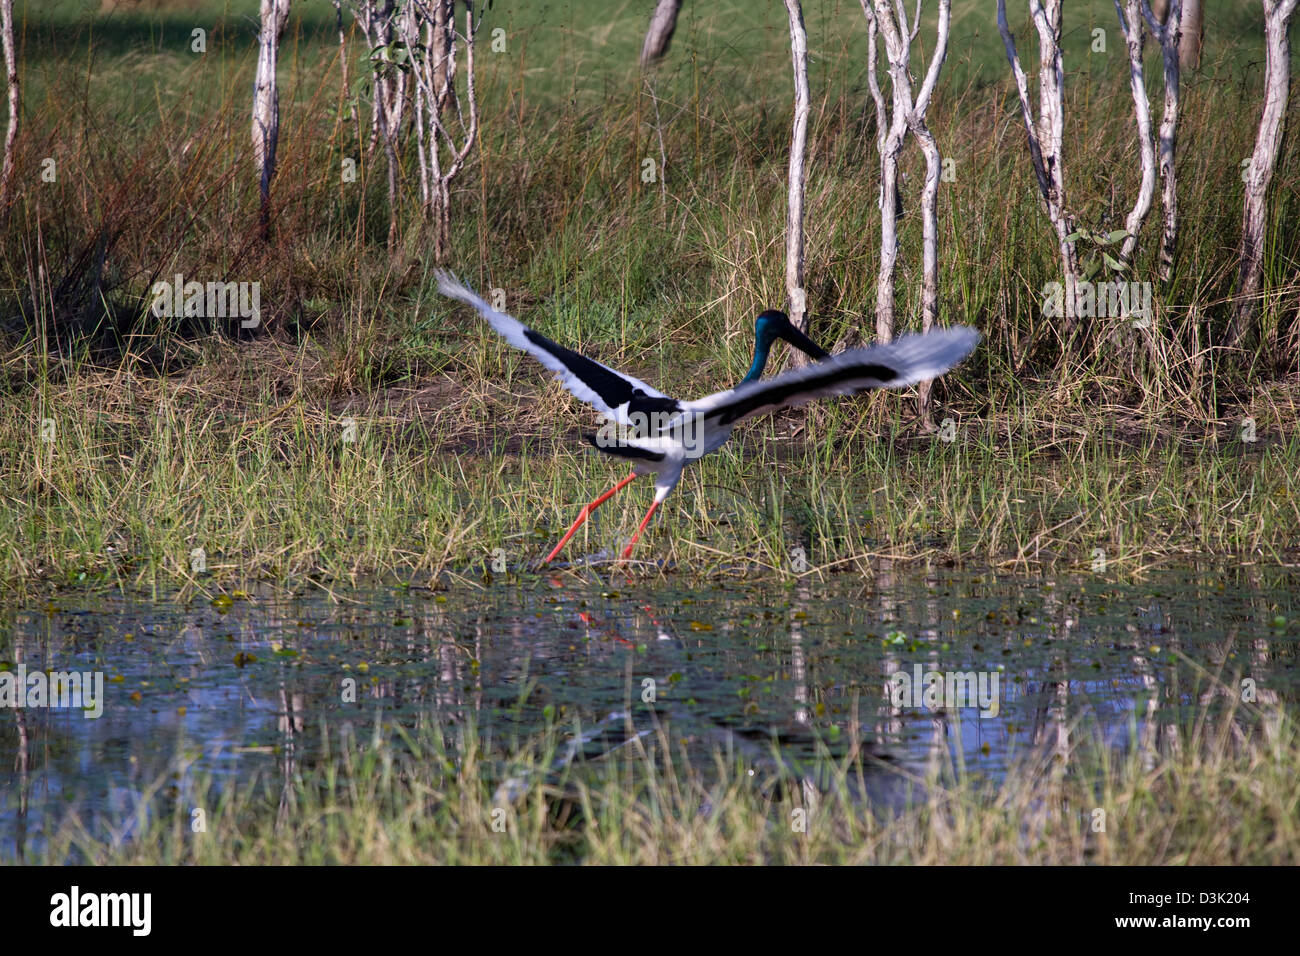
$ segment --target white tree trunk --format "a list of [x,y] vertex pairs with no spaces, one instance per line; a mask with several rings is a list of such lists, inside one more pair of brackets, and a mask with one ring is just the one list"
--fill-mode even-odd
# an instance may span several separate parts
[[1135,257],[1140,233],[1152,206],[1156,176],[1155,150],[1152,136],[1151,113],[1144,80],[1143,55],[1145,29],[1140,0],[1127,0],[1124,7],[1120,7],[1120,0],[1115,0],[1115,6],[1125,40],[1129,59],[1130,83],[1140,154],[1140,184],[1138,194],[1125,222],[1127,234],[1121,245],[1119,260],[1125,266],[1130,265]]
[[[868,22],[868,57],[867,61],[868,85],[875,107],[877,124],[877,143],[878,155],[884,154],[889,123],[887,110],[876,72],[878,49],[878,38],[879,30],[871,4],[872,0],[861,0],[861,5]],[[883,199],[878,201],[883,205]]]
[[1030,0],[1030,9],[1039,37],[1040,66],[1039,81],[1039,116],[1036,124],[1029,99],[1027,79],[1019,61],[1014,38],[1007,24],[1005,0],[998,0],[997,17],[1006,52],[1016,83],[1028,139],[1032,163],[1047,213],[1056,233],[1063,274],[1064,293],[1067,306],[1064,321],[1064,337],[1068,342],[1074,329],[1078,279],[1077,254],[1071,236],[1074,232],[1074,223],[1066,205],[1064,158],[1062,153],[1064,72],[1062,51],[1060,47],[1062,0]]
[[1203,43],[1204,13],[1202,0],[1182,0],[1181,35],[1179,43],[1179,69],[1190,72],[1199,69]]
[[[864,15],[868,23],[867,84],[875,107],[876,125],[877,154],[881,159],[881,179],[877,205],[884,211],[885,181],[883,159],[886,153],[886,143],[890,126],[889,113],[881,89],[877,72],[879,32],[871,0],[860,0]],[[834,351],[862,346],[862,339],[858,330],[851,328],[835,345]],[[898,195],[896,191],[891,197],[891,202],[896,202]]]
[[899,210],[899,159],[907,132],[911,109],[910,46],[911,36],[905,18],[900,25],[888,0],[872,0],[873,8],[866,14],[876,27],[884,44],[892,94],[889,112],[890,121],[880,150],[881,176],[880,210],[881,214],[881,243],[876,302],[876,337],[881,343],[893,340],[895,327],[895,274],[898,252],[897,225]]
[[[1182,35],[1178,45],[1180,69],[1187,71],[1199,70],[1203,39],[1204,20],[1202,0],[1182,0],[1183,13],[1181,18]],[[1151,5],[1154,17],[1159,23],[1166,23],[1171,0],[1152,0]]]
[[[789,163],[785,277],[791,322],[803,331],[808,332],[806,297],[804,286],[804,219],[806,139],[810,105],[807,64],[807,40],[800,0],[785,0],[789,22],[795,95],[792,137]],[[799,353],[794,353],[796,364],[805,364],[808,360]]]
[[[454,74],[454,61],[450,46],[454,28],[453,0],[412,0],[403,4],[390,0],[356,0],[351,5],[355,19],[362,27],[369,47],[372,95],[368,156],[382,143],[386,161],[389,215],[388,244],[395,247],[399,238],[398,199],[399,153],[409,104],[412,108],[419,160],[421,207],[435,226],[447,220],[438,213],[438,197],[447,192],[430,170],[436,163],[437,135],[430,142],[429,111],[441,109],[447,98],[445,76]],[[440,229],[435,236],[435,254],[440,257],[446,253],[445,231]],[[468,3],[468,21],[473,22],[473,5]]]
[[1163,25],[1144,0],[1144,15],[1153,34],[1161,46],[1163,55],[1165,95],[1163,116],[1159,132],[1159,168],[1162,186],[1163,225],[1159,257],[1159,275],[1162,281],[1169,281],[1173,275],[1178,227],[1176,168],[1176,139],[1180,99],[1180,78],[1179,47],[1183,18],[1182,0],[1170,0]]
[[914,116],[910,125],[926,160],[926,176],[922,192],[923,246],[922,331],[930,331],[938,317],[938,263],[937,248],[938,234],[937,201],[942,169],[942,158],[935,138],[922,117]]
[[[910,65],[911,45],[919,33],[920,3],[916,5],[912,23],[908,23],[906,9],[900,4],[891,5],[885,0],[861,1],[868,24],[868,84],[876,106],[878,147],[881,163],[881,259],[877,282],[876,329],[878,341],[891,341],[895,331],[895,273],[898,252],[897,223],[899,210],[898,161],[908,129],[912,131],[927,161],[927,174],[922,196],[923,234],[923,329],[931,328],[938,310],[937,195],[943,162],[936,143],[926,124],[925,115],[946,53],[951,7],[951,0],[939,0],[938,37],[926,75],[914,101]],[[892,108],[887,110],[875,73],[877,34],[884,43],[892,92]],[[928,410],[928,386],[922,386],[922,418]]]
[[14,38],[13,0],[0,0],[0,44],[3,48],[7,80],[8,124],[5,137],[2,169],[0,173],[0,222],[7,220],[8,208],[10,202],[14,167],[14,148],[19,128],[20,89]]
[[649,25],[640,56],[640,65],[644,68],[661,59],[668,51],[681,7],[682,0],[659,0]]
[[[929,332],[938,318],[938,268],[937,245],[938,238],[937,199],[942,169],[942,160],[936,140],[922,118],[916,117],[911,126],[926,160],[926,178],[922,193],[923,243],[922,332]],[[931,415],[931,400],[932,380],[926,379],[918,385],[917,412],[921,428],[926,431],[936,430]]]
[[[420,165],[422,211],[434,234],[434,257],[437,262],[445,262],[450,252],[450,184],[463,168],[477,139],[479,119],[474,62],[476,24],[473,3],[467,4],[464,33],[456,32],[454,0],[432,0],[418,8],[418,16],[404,32],[405,44],[413,49],[418,40],[425,48],[424,56],[412,57],[417,153]],[[465,102],[456,88],[457,55],[463,48],[465,55]]]
[[349,120],[355,124],[357,118],[357,112],[351,96],[351,89],[349,79],[347,57],[347,39],[343,21],[342,0],[333,0],[336,13],[336,23],[339,45],[339,56],[341,75],[341,93],[343,101],[347,104]]
[[[938,260],[937,249],[938,235],[937,200],[942,170],[942,157],[936,141],[926,122],[928,106],[946,55],[950,26],[951,0],[939,0],[937,34],[929,66],[920,90],[909,112],[909,124],[926,159],[927,171],[922,194],[923,246],[922,331],[930,331],[938,317]],[[922,412],[928,414],[929,381],[921,385]],[[914,38],[919,28],[919,3],[911,32]]]
[[277,67],[279,43],[284,31],[290,7],[290,0],[261,0],[260,8],[261,22],[259,37],[259,52],[254,90],[251,132],[254,158],[259,176],[260,200],[260,223],[264,237],[269,229],[270,183],[275,171],[279,126],[279,109],[276,71]]
[[[1040,68],[1039,75],[1040,97],[1040,142],[1044,143],[1052,195],[1056,204],[1056,214],[1053,218],[1064,269],[1068,276],[1066,292],[1070,293],[1078,274],[1077,256],[1073,241],[1068,238],[1075,230],[1073,218],[1067,208],[1063,146],[1064,110],[1063,100],[1064,84],[1063,52],[1060,45],[1063,0],[1047,0],[1046,4],[1030,3],[1039,37]],[[1067,319],[1066,329],[1072,329],[1072,320]]]
[[1228,334],[1228,344],[1236,344],[1244,337],[1257,308],[1262,283],[1264,238],[1267,219],[1266,195],[1274,170],[1284,131],[1289,89],[1289,25],[1297,6],[1297,0],[1263,0],[1265,19],[1265,42],[1266,46],[1264,103],[1255,146],[1246,175],[1242,233],[1239,249],[1240,266],[1235,297],[1235,315]]
[[[395,47],[414,30],[416,7],[413,3],[401,9],[394,0],[360,0],[360,7],[353,6],[354,16],[363,29],[371,54],[372,88],[370,133],[367,149],[368,156],[382,143],[387,154],[393,153],[400,136],[405,104],[408,97],[406,73],[394,67],[389,59]],[[375,56],[376,50],[383,50],[383,55]],[[423,1],[419,8],[426,9]]]
[[[895,270],[897,261],[898,162],[907,132],[911,131],[926,159],[926,174],[921,200],[923,244],[922,331],[931,330],[938,316],[937,200],[942,171],[942,155],[924,117],[946,55],[952,0],[939,0],[937,38],[926,73],[914,98],[910,64],[911,46],[919,34],[921,5],[917,2],[910,26],[903,4],[890,5],[886,0],[861,1],[868,24],[868,83],[876,108],[878,126],[877,139],[881,162],[881,256],[877,287],[876,316],[877,339],[882,342],[892,340],[895,330]],[[892,92],[892,109],[887,110],[875,73],[877,37],[884,42]],[[930,381],[921,383],[918,392],[918,416],[922,429],[933,430],[930,412]]]
[[371,93],[370,133],[367,145],[367,157],[372,156],[380,140],[382,123],[380,112],[387,100],[387,80],[374,63],[372,50],[391,42],[391,0],[383,0],[383,8],[376,9],[376,0],[361,0],[361,7],[353,11],[356,19],[361,23],[369,49],[372,76]]
[[897,200],[899,193],[899,157],[907,127],[906,115],[895,103],[894,116],[886,135],[884,150],[881,155],[881,243],[876,302],[876,336],[880,342],[889,342],[894,337],[895,317],[895,273],[898,251],[897,226],[899,207]]

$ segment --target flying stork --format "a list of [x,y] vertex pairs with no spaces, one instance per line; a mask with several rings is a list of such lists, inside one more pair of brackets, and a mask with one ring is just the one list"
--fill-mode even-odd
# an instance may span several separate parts
[[[972,352],[981,335],[967,325],[899,337],[891,342],[829,355],[795,328],[781,311],[765,310],[756,321],[755,359],[746,377],[733,388],[690,401],[673,399],[632,376],[611,369],[551,340],[490,305],[446,270],[436,273],[440,293],[472,306],[510,346],[525,352],[552,371],[570,393],[596,409],[607,420],[596,435],[583,437],[601,452],[630,461],[630,474],[585,506],[543,564],[551,562],[592,512],[638,476],[655,474],[655,498],[620,558],[625,561],[655,512],[676,486],[687,463],[724,445],[736,424],[757,416],[824,397],[850,395],[876,388],[901,388],[944,374]],[[761,377],[772,344],[779,336],[820,361],[761,381]]]

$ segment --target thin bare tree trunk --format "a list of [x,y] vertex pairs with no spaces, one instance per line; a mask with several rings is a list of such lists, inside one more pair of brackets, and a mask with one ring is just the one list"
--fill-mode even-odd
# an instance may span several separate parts
[[899,210],[896,198],[898,194],[899,158],[907,131],[910,111],[911,85],[909,70],[909,44],[911,37],[905,19],[901,25],[897,23],[894,11],[886,0],[873,0],[874,9],[871,14],[885,46],[892,93],[890,120],[881,151],[881,193],[880,197],[881,229],[880,267],[878,272],[876,306],[876,335],[879,342],[889,342],[895,335],[895,272],[898,252],[897,223]]
[[[924,119],[929,99],[946,54],[950,20],[951,0],[940,0],[938,34],[927,78],[909,116],[909,124],[926,159],[926,176],[922,194],[923,242],[922,332],[929,332],[938,320],[939,301],[937,200],[942,170],[942,158],[936,140]],[[934,432],[930,399],[933,381],[925,380],[918,385],[917,411],[921,429]]]
[[[1185,71],[1194,71],[1199,69],[1203,43],[1204,21],[1202,0],[1182,0],[1182,34],[1178,47],[1180,68]],[[1170,0],[1152,0],[1150,5],[1155,19],[1162,24],[1167,22],[1167,15],[1170,8]]]
[[[354,17],[362,26],[370,51],[372,107],[367,154],[372,156],[385,134],[395,142],[399,136],[405,95],[405,75],[392,64],[394,45],[409,24],[411,9],[399,10],[395,0],[361,0],[360,8],[354,7]],[[389,144],[385,142],[385,152],[389,152]]]
[[1263,275],[1263,255],[1267,213],[1266,196],[1273,174],[1284,131],[1290,79],[1289,25],[1297,6],[1297,0],[1263,0],[1265,20],[1265,42],[1266,46],[1264,103],[1255,146],[1246,175],[1242,233],[1239,249],[1240,268],[1235,293],[1235,314],[1228,331],[1227,344],[1236,345],[1244,338],[1257,310]]
[[[370,136],[366,149],[368,157],[382,143],[386,161],[389,220],[387,242],[390,247],[396,246],[399,237],[398,218],[399,150],[407,101],[412,98],[409,76],[419,69],[424,58],[436,56],[434,50],[419,53],[421,25],[431,15],[430,7],[443,14],[448,0],[421,0],[404,4],[389,0],[360,0],[350,4],[355,19],[362,27],[370,50],[371,96]],[[422,199],[428,194],[423,154],[421,158]]]
[[912,124],[912,130],[926,159],[926,176],[922,192],[923,244],[922,331],[929,331],[933,326],[938,315],[938,267],[937,246],[938,234],[937,211],[937,199],[942,169],[942,160],[937,142],[922,118],[915,118]]
[[659,0],[650,22],[640,56],[640,65],[644,68],[664,57],[668,51],[681,7],[681,0]]
[[[426,220],[433,225],[435,261],[445,262],[450,253],[450,183],[460,172],[477,140],[479,113],[476,91],[474,52],[477,27],[472,3],[467,4],[464,33],[456,33],[454,0],[433,0],[420,8],[418,17],[405,33],[405,42],[412,49],[421,33],[425,56],[411,58],[418,154],[420,165],[422,210]],[[456,88],[457,52],[464,47],[466,76],[464,104]]]
[[1149,102],[1146,90],[1143,65],[1143,53],[1145,30],[1140,0],[1127,0],[1124,7],[1120,7],[1120,0],[1114,0],[1129,58],[1130,84],[1140,151],[1140,184],[1138,194],[1125,222],[1126,236],[1121,244],[1119,260],[1123,266],[1128,267],[1135,257],[1140,233],[1152,206],[1156,176],[1156,164]]
[[[868,23],[868,57],[867,61],[868,85],[875,107],[877,124],[877,146],[878,156],[884,155],[889,123],[887,110],[876,71],[878,52],[878,41],[879,29],[871,4],[872,0],[861,0],[861,4]],[[878,201],[883,206],[883,190]]]
[[270,208],[270,183],[275,171],[279,129],[279,114],[278,91],[276,74],[279,44],[285,28],[290,7],[290,0],[261,0],[260,9],[261,21],[258,58],[254,92],[251,133],[254,157],[259,175],[260,201],[260,229],[264,239],[269,235]]
[[[398,219],[397,172],[398,160],[396,150],[396,129],[390,127],[389,111],[381,102],[376,105],[376,116],[379,132],[385,151],[387,174],[387,191],[390,222],[387,237],[387,243],[391,247],[396,244],[398,236]],[[379,96],[379,87],[376,83],[375,90]]]
[[[398,69],[393,77],[391,89],[390,113],[388,119],[388,125],[394,136],[395,140],[399,138],[404,119],[405,108],[410,98],[408,89],[410,74],[410,69]],[[399,36],[413,36],[418,34],[417,17],[417,3],[411,2],[399,7],[399,17],[396,24],[396,30]]]
[[1030,11],[1039,36],[1040,67],[1039,78],[1039,116],[1036,124],[1029,99],[1027,79],[1019,61],[1014,38],[1007,24],[1005,0],[998,0],[997,16],[999,28],[1016,83],[1028,139],[1030,154],[1040,192],[1056,234],[1062,264],[1064,292],[1066,304],[1062,337],[1067,343],[1071,340],[1075,324],[1078,278],[1077,254],[1073,241],[1074,221],[1066,206],[1064,159],[1062,151],[1064,69],[1060,44],[1062,8],[1061,0],[1030,0]]
[[[868,23],[867,84],[875,107],[877,156],[884,157],[889,126],[889,115],[881,89],[877,73],[879,30],[871,4],[873,0],[859,0]],[[857,328],[851,328],[835,344],[834,351],[862,346],[862,337]],[[882,174],[877,203],[883,211],[885,191],[884,177]],[[896,191],[890,202],[895,202],[896,213],[898,208],[897,200],[901,198]]]
[[2,169],[0,173],[0,224],[7,222],[14,170],[14,146],[17,138],[20,116],[20,83],[17,68],[14,35],[13,0],[0,0],[0,43],[3,47],[7,79],[8,125],[6,130]]
[[[785,0],[789,21],[795,93],[793,125],[789,165],[785,278],[791,321],[802,330],[808,332],[806,297],[804,286],[804,231],[805,155],[810,102],[807,65],[807,40],[800,0]],[[800,353],[792,353],[797,364],[806,364],[808,360]]]
[[881,243],[875,314],[877,340],[888,343],[894,337],[895,319],[895,288],[894,277],[898,253],[897,222],[899,215],[898,205],[895,200],[899,193],[898,178],[898,164],[902,141],[906,128],[906,119],[900,115],[901,120],[891,124],[885,139],[885,150],[881,157]]
[[[1061,47],[1062,0],[1047,0],[1046,4],[1033,3],[1034,19],[1039,35],[1040,68],[1039,73],[1040,99],[1040,141],[1046,144],[1045,154],[1049,163],[1048,174],[1053,195],[1057,204],[1055,221],[1064,269],[1072,277],[1077,277],[1078,267],[1075,245],[1068,237],[1074,233],[1074,221],[1066,206],[1065,169],[1063,147],[1064,105],[1063,101],[1064,79],[1063,54]],[[1071,321],[1067,320],[1067,331],[1071,330]]]
[[374,49],[391,43],[391,0],[384,0],[383,9],[375,9],[376,0],[361,0],[363,6],[354,13],[361,22],[368,46],[372,80],[371,85],[371,106],[370,131],[366,150],[368,158],[372,156],[379,142],[381,125],[379,113],[387,101],[387,80],[374,61]]
[[1179,46],[1183,16],[1181,0],[1171,0],[1164,24],[1159,21],[1144,0],[1144,14],[1152,33],[1162,48],[1165,93],[1163,114],[1159,134],[1159,168],[1162,186],[1163,227],[1159,256],[1159,277],[1165,283],[1172,278],[1175,261],[1178,223],[1176,169],[1176,144],[1180,99],[1180,81]]
[[[937,199],[943,163],[937,143],[924,118],[946,54],[952,0],[939,1],[937,39],[927,71],[914,100],[910,64],[911,46],[919,34],[921,5],[917,2],[910,26],[903,4],[892,5],[886,0],[861,1],[869,25],[868,47],[869,83],[881,128],[877,133],[881,159],[881,261],[878,279],[876,311],[877,339],[888,342],[895,333],[895,271],[898,251],[897,218],[898,160],[906,134],[910,129],[926,159],[926,177],[922,192],[923,274],[922,297],[922,330],[931,330],[938,316]],[[882,131],[886,109],[875,75],[876,34],[884,41],[893,95],[888,132]],[[917,410],[922,429],[933,431],[930,403],[931,382],[920,383]]]
[[339,45],[339,58],[340,62],[342,95],[348,107],[349,113],[349,120],[355,124],[357,120],[357,109],[352,98],[348,72],[347,45],[343,19],[342,0],[333,0],[336,13],[336,23]]
[[1200,65],[1203,43],[1204,19],[1203,0],[1182,0],[1181,33],[1179,44],[1179,64],[1181,70],[1191,72],[1199,69]]

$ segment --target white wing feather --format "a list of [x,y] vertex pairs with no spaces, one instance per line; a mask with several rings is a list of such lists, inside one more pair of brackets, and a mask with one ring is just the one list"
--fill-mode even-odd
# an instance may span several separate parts
[[[564,387],[577,398],[597,409],[603,416],[628,425],[626,404],[612,405],[560,357],[528,338],[529,328],[515,318],[495,309],[450,273],[440,270],[435,274],[439,290],[442,294],[459,300],[473,307],[509,345],[527,353],[553,372]],[[664,398],[662,393],[641,381],[562,347],[556,346],[583,362],[600,369],[625,383],[628,391],[637,390],[652,398]],[[534,335],[549,343],[549,340],[534,331]]]
[[[822,397],[852,394],[874,388],[896,388],[939,377],[971,353],[981,336],[971,327],[960,326],[921,334],[904,335],[890,343],[842,352],[822,361],[767,379],[741,384],[734,388],[681,404],[684,412],[697,412],[728,425],[780,408],[797,406]],[[893,375],[882,375],[886,369]]]

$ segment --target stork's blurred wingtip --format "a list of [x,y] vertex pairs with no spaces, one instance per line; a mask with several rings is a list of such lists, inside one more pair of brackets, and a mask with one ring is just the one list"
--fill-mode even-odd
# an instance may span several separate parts
[[439,291],[445,295],[458,298],[464,293],[468,291],[467,287],[450,270],[439,268],[434,273]]

